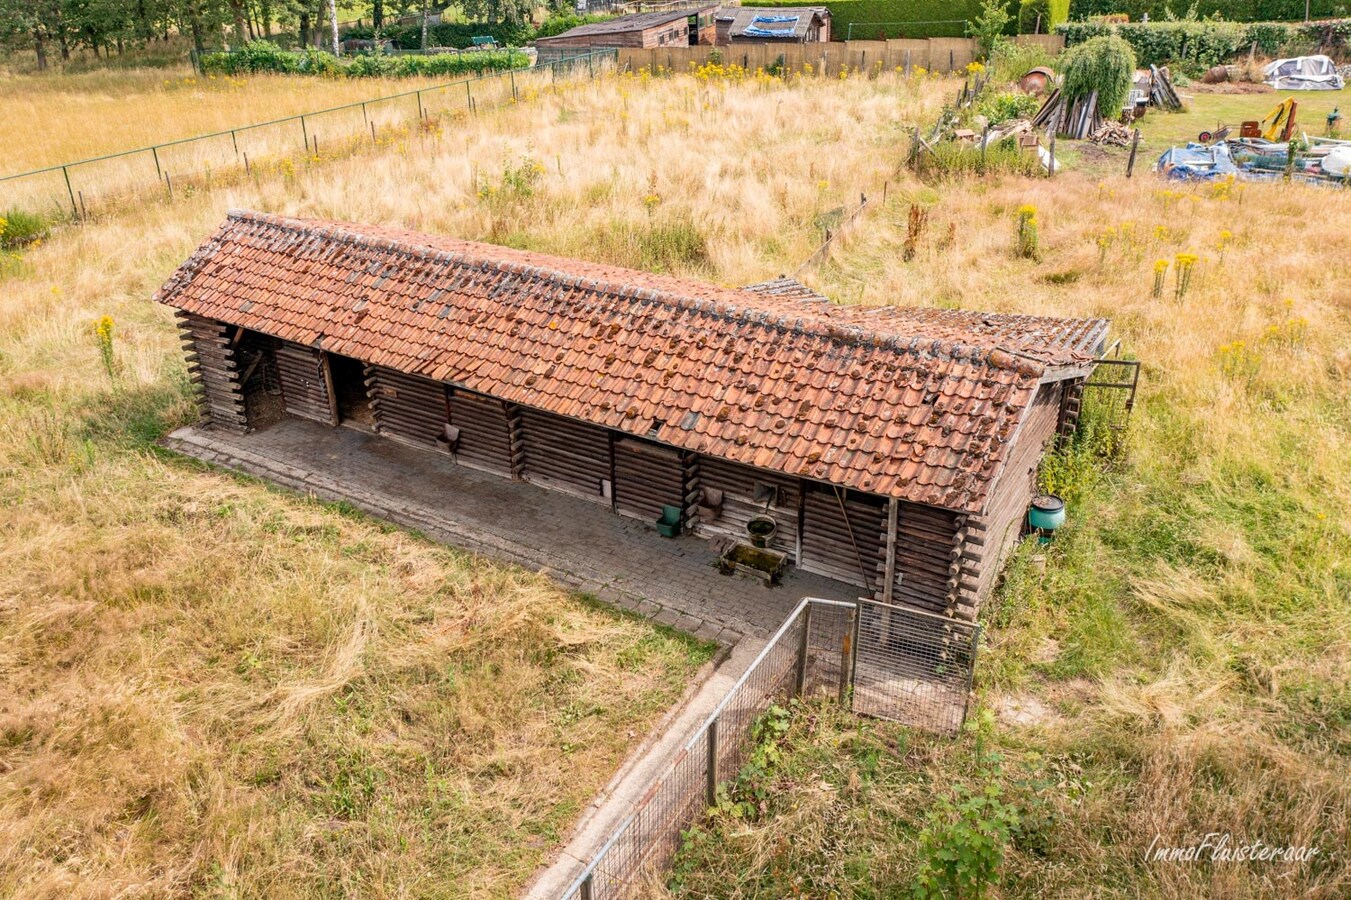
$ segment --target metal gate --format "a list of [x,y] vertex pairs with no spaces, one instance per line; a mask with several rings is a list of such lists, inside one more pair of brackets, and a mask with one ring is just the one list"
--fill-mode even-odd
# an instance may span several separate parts
[[980,625],[912,608],[859,598],[854,645],[853,682],[853,710],[857,713],[895,721],[919,728],[950,733],[959,730],[964,722],[976,658]]
[[1140,361],[1134,360],[1102,358],[1096,361],[1093,373],[1083,387],[1086,395],[1091,390],[1096,410],[1100,411],[1109,427],[1120,434],[1125,431],[1134,406],[1140,378]]

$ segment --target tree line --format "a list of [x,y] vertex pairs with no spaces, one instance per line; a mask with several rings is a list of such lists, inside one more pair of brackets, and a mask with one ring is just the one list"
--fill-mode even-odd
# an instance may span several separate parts
[[[224,45],[241,46],[252,40],[265,39],[309,45],[321,31],[327,38],[339,13],[336,0],[0,0],[0,43],[10,49],[27,48],[35,53],[38,69],[45,69],[53,59],[70,60],[72,53],[86,51],[103,58],[146,47],[179,34],[190,38],[198,53]],[[392,19],[414,13],[424,17],[440,5],[424,0],[366,0],[354,12],[379,31]],[[467,15],[487,22],[518,21],[529,13],[529,0],[467,0],[457,4]]]

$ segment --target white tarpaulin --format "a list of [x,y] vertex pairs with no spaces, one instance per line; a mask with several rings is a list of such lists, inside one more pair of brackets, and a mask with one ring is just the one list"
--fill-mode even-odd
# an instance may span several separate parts
[[1278,90],[1342,90],[1344,82],[1332,60],[1324,54],[1294,58],[1278,59],[1267,65],[1264,71],[1264,80]]

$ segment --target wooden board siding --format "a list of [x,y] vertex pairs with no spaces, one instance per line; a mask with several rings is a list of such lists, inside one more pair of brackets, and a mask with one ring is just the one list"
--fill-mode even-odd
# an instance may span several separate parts
[[291,415],[328,424],[335,424],[327,383],[323,372],[322,351],[289,342],[282,341],[275,352],[286,412]]
[[[710,457],[701,457],[699,461],[699,487],[723,491],[723,503],[715,518],[707,512],[697,516],[697,533],[709,536],[726,536],[741,541],[747,541],[746,523],[755,515],[766,514],[775,520],[777,528],[770,546],[796,559],[797,547],[797,524],[800,481],[786,476]],[[777,487],[779,496],[777,503],[770,506],[767,512],[764,502],[754,502],[756,483]]]
[[615,473],[614,499],[616,512],[651,523],[661,517],[665,504],[684,510],[685,478],[681,452],[674,449],[627,437],[616,438],[614,445]]
[[950,511],[904,502],[899,505],[897,527],[896,569],[892,590],[892,602],[945,614],[953,605],[961,574],[955,549],[961,516]]
[[521,472],[525,480],[572,493],[597,502],[610,503],[601,491],[601,481],[611,479],[609,439],[606,429],[525,407],[520,409],[520,428],[523,446]]
[[802,527],[802,557],[798,565],[805,570],[872,590],[879,589],[885,558],[885,530],[886,504],[879,498],[851,491],[843,491],[843,508],[837,491],[829,486],[809,484],[805,494]]
[[1018,540],[1029,505],[1036,492],[1036,472],[1043,453],[1054,437],[1059,419],[1063,383],[1049,383],[1041,386],[1014,437],[1005,468],[991,492],[989,503],[982,516],[971,518],[968,530],[979,545],[980,562],[974,590],[963,591],[966,603],[977,605],[992,589],[1006,557]]
[[367,386],[371,396],[376,429],[379,433],[422,446],[435,447],[437,438],[442,435],[447,416],[445,389],[441,383],[381,367],[367,367]]
[[231,334],[237,330],[213,320],[181,312],[177,314],[182,343],[186,352],[190,377],[200,390],[199,405],[203,417],[213,425],[240,433],[247,429],[244,399],[240,383],[240,375],[236,353],[231,343]]
[[458,446],[455,451],[455,460],[467,466],[507,476],[512,476],[512,449],[510,420],[506,406],[498,399],[457,389],[452,391],[450,402],[450,423],[460,430]]

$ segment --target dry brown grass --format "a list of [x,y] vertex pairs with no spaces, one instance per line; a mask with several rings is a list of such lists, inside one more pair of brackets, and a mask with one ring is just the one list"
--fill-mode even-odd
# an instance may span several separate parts
[[[549,717],[521,719],[473,678],[454,681],[478,699],[453,707],[470,734],[495,736],[492,756],[416,785],[409,772],[446,729],[390,713],[410,702],[433,722],[449,697],[400,673],[433,657],[510,658],[520,643],[485,636],[477,652],[434,623],[472,621],[498,635],[529,627],[564,647],[571,629],[539,623],[514,602],[521,576],[467,566],[456,556],[275,494],[148,456],[139,442],[185,415],[169,319],[145,298],[230,206],[400,225],[740,284],[790,271],[813,250],[834,213],[890,182],[826,267],[806,278],[838,299],[1112,317],[1115,331],[1148,364],[1128,460],[1094,486],[1043,575],[1019,563],[990,624],[981,677],[986,695],[1025,693],[1060,713],[1044,726],[1002,728],[999,739],[1009,754],[1082,769],[1083,795],[1051,790],[1058,818],[1043,852],[1014,853],[1008,896],[1345,896],[1351,876],[1342,856],[1285,878],[1256,867],[1165,869],[1139,860],[1155,832],[1178,841],[1209,830],[1344,849],[1350,843],[1351,603],[1351,358],[1350,233],[1326,225],[1351,218],[1347,193],[1269,186],[1181,189],[1151,179],[980,180],[924,185],[896,172],[909,122],[931,117],[954,85],[884,78],[796,82],[611,79],[538,96],[505,112],[235,186],[144,206],[56,237],[28,254],[0,309],[5,473],[7,592],[4,714],[11,743],[0,785],[9,885],[81,877],[86,891],[193,873],[201,893],[302,893],[310,889],[419,893],[413,871],[462,864],[440,827],[476,813],[493,822],[475,887],[497,894],[535,857],[519,808],[532,788],[516,778]],[[823,790],[854,744],[834,725],[805,759],[826,772],[783,785],[785,818],[732,829],[703,861],[716,894],[753,895],[754,860],[790,867],[803,858],[850,890],[906,891],[914,845],[903,836],[932,796],[972,768],[964,745],[918,745],[881,789]],[[330,827],[325,787],[387,751],[407,763],[391,801],[353,827]],[[117,320],[121,385],[109,391],[87,328],[103,312]],[[1150,296],[1155,259],[1200,256],[1188,296]],[[1016,208],[1039,207],[1043,264],[1011,253]],[[930,208],[930,228],[911,263],[900,253],[910,203]],[[379,561],[395,548],[418,561],[411,576]],[[137,817],[142,797],[165,798],[171,813]],[[571,756],[529,762],[549,781]],[[589,611],[576,631],[620,628]],[[624,690],[632,674],[600,670],[610,690]],[[420,577],[457,584],[421,599]],[[511,801],[482,808],[501,778]],[[411,812],[433,796],[433,829]],[[218,582],[223,601],[186,602]],[[527,696],[534,665],[515,665]],[[332,582],[312,598],[293,587]],[[905,743],[894,735],[881,739],[884,755]],[[391,728],[397,753],[375,738]]]

